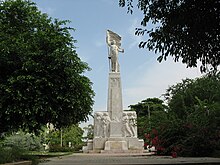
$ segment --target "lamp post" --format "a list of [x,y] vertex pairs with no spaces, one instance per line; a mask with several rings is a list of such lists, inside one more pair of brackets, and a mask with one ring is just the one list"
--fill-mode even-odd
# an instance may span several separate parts
[[150,130],[151,128],[150,115],[150,108],[148,103],[147,106],[148,110],[147,108],[148,112],[148,116],[149,124]]
[[62,148],[62,142],[63,144],[62,140],[62,136],[64,136],[62,134],[63,130],[61,128],[61,137],[60,144]]

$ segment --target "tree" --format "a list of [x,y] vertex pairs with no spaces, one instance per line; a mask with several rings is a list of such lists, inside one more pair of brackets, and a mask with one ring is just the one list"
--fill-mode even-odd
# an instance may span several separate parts
[[76,52],[74,44],[76,42],[70,34],[70,30],[75,30],[65,25],[70,21],[62,21],[48,17],[47,14],[42,14],[37,8],[35,4],[28,0],[8,0],[6,1],[0,1],[0,91],[0,133],[21,128],[25,130],[36,131],[48,123],[52,123],[57,128],[65,127],[72,124],[87,120],[92,111],[93,99],[94,93],[91,87],[92,83],[83,73],[90,69],[86,63],[81,61]]
[[[149,34],[149,38],[145,41],[140,42],[139,47],[142,48],[146,47],[150,50],[154,50],[157,54],[158,51],[161,55],[158,57],[158,61],[166,60],[168,56],[172,56],[175,62],[181,59],[183,64],[184,63],[189,67],[197,67],[198,61],[201,61],[200,71],[207,71],[207,67],[210,65],[211,69],[217,70],[217,68],[220,64],[220,38],[219,40],[220,32],[220,19],[219,0],[171,0],[173,1],[165,0],[138,0],[137,4],[137,8],[143,12],[143,19],[141,22],[141,28],[136,28],[135,35],[142,35]],[[122,8],[127,5],[128,9],[128,12],[133,13],[133,0],[119,0],[119,4]],[[155,25],[152,29],[149,25],[151,23]]]
[[85,130],[86,134],[87,135],[83,138],[86,140],[95,138],[94,137],[94,125],[90,124],[89,125],[83,128]]
[[83,144],[82,137],[83,139],[83,132],[84,132],[82,128],[81,128],[77,125],[73,125],[69,127],[64,129],[63,138],[63,144],[64,146],[68,146],[69,144],[69,142],[71,142],[71,146],[75,148],[76,149],[81,149]]
[[167,107],[164,103],[163,100],[161,100],[157,98],[148,98],[134,105],[130,105],[131,110],[132,110],[136,111],[137,115],[137,122],[138,136],[142,138],[144,138],[144,136],[147,132],[151,131],[152,128],[156,128],[160,127],[160,123],[161,125],[165,120],[166,122],[167,113],[166,111]]
[[211,75],[209,74],[197,79],[188,79],[182,80],[182,82],[172,86],[168,88],[166,94],[165,92],[164,96],[167,101],[171,112],[172,111],[178,118],[183,119],[186,117],[196,109],[203,104],[202,108],[208,112],[208,111],[217,110],[215,109],[219,106],[216,105],[220,102],[220,72],[219,72],[215,75]]
[[169,121],[165,124],[163,129],[160,132],[160,138],[161,144],[165,150],[166,154],[174,151],[183,156],[209,156],[217,150],[220,150],[219,134],[220,132],[220,83],[220,72],[215,75],[211,75],[209,74],[199,78],[193,80],[189,79],[184,80],[180,83],[169,87],[165,95],[164,95],[168,102],[169,109],[168,114]]
[[[49,131],[46,135],[47,142],[49,145],[49,151],[55,152],[60,151],[76,151],[82,148],[83,142],[82,140],[84,131],[77,125],[73,125],[66,127],[61,130],[56,129],[52,130]],[[71,145],[71,146],[68,145],[72,144]],[[62,147],[61,145],[62,142]]]

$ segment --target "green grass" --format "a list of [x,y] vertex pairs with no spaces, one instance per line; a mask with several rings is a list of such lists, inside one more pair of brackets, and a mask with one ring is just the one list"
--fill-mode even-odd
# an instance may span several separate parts
[[30,155],[36,156],[40,158],[45,158],[56,157],[68,155],[72,154],[74,152],[46,152],[44,151],[40,152],[36,151],[33,151],[28,153]]

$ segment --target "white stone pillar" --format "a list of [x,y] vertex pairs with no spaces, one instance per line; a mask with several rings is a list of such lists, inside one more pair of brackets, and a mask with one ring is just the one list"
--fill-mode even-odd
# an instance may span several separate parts
[[110,137],[122,137],[122,116],[123,112],[122,95],[122,90],[121,83],[120,72],[110,72],[109,75],[108,94],[108,99],[107,110],[109,114],[111,120],[110,125]]

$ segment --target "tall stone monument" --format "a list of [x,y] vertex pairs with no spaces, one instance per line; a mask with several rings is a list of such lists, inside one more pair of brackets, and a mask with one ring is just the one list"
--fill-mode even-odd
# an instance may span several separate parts
[[124,49],[121,48],[121,37],[117,34],[107,29],[106,41],[108,46],[108,56],[110,65],[109,68],[108,93],[107,108],[107,112],[95,112],[94,119],[94,139],[88,141],[87,148],[87,152],[115,153],[120,152],[143,152],[143,147],[144,143],[143,140],[139,140],[137,137],[137,129],[136,120],[137,116],[135,111],[123,111],[122,94],[122,89],[118,56],[119,52],[124,53]]

